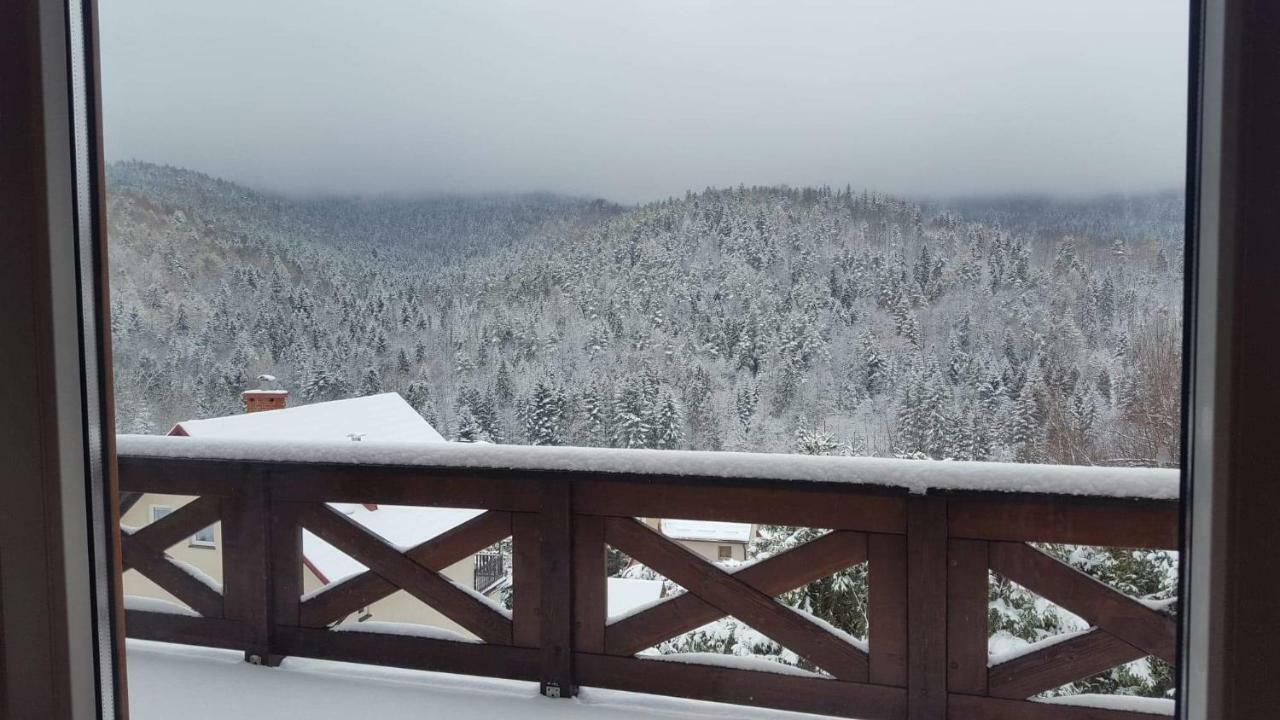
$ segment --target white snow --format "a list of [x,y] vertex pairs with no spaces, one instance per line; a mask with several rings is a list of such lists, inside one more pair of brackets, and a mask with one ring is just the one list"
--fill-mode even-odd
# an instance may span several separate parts
[[989,668],[997,665],[1017,659],[1038,651],[1084,635],[1091,630],[1065,632],[1031,643],[1011,647],[1012,643],[1005,644],[1000,652],[990,652],[989,657]]
[[[279,442],[340,442],[351,444],[351,434],[361,435],[364,441],[380,441],[415,444],[444,442],[444,438],[397,393],[391,392],[367,396],[208,419],[182,421],[176,426],[189,436],[186,440],[201,439],[225,439]],[[274,391],[251,391],[257,393],[270,393]]]
[[857,638],[847,632],[836,627],[827,621],[801,609],[787,606],[791,610],[805,619],[848,644],[853,646],[865,652],[869,652],[869,645],[867,641],[862,639]]
[[223,589],[221,583],[195,566],[182,560],[166,555],[166,559],[174,565],[205,585],[217,593],[221,594]]
[[199,617],[198,613],[188,607],[163,599],[139,596],[127,595],[124,598],[124,608],[128,610],[194,617]]
[[363,622],[346,622],[333,627],[332,631],[398,635],[470,643],[481,643],[479,639],[468,637],[448,629],[425,625],[406,623],[375,621],[370,620]]
[[815,673],[790,665],[785,665],[762,656],[742,656],[719,653],[700,653],[647,654],[637,655],[640,659],[697,665],[712,666],[804,677],[826,679],[826,676]]
[[662,602],[663,581],[609,577],[607,581],[607,612],[611,623],[623,617],[640,612]]
[[665,597],[659,598],[634,606],[616,614],[610,613],[607,624],[614,624],[672,600],[685,593],[681,591]]
[[1162,716],[1173,716],[1175,711],[1175,700],[1169,699],[1114,695],[1082,694],[1078,695],[1034,699],[1034,701],[1049,704],[1124,711]]
[[999,630],[990,636],[988,642],[988,650],[989,658],[997,655],[1003,657],[1016,651],[1020,651],[1031,643],[1004,630]]
[[1169,598],[1165,599],[1138,599],[1138,602],[1157,612],[1170,613],[1175,612],[1177,604],[1177,598]]
[[453,586],[476,599],[486,605],[491,609],[508,619],[513,619],[512,611],[484,594],[474,589],[469,585],[458,583],[451,578],[445,577]]
[[381,720],[422,720],[426,718],[449,718],[453,720],[719,720],[825,720],[818,716],[585,687],[574,700],[540,698],[536,683],[415,671],[287,657],[278,669],[244,663],[242,652],[127,640],[131,718],[135,720],[225,720],[229,718],[273,716],[314,720],[350,720],[354,717]]
[[[979,490],[1175,500],[1179,494],[1179,471],[1170,469],[1127,468],[817,456],[732,452],[589,448],[448,443],[383,442],[376,439],[353,443],[343,435],[338,441],[240,439],[119,435],[117,449],[124,456],[167,457],[439,467],[623,473],[828,482],[895,487],[917,493],[936,490]],[[291,411],[279,410],[253,414],[262,417]]]
[[[330,503],[330,507],[341,512],[389,542],[401,552],[437,536],[482,514],[483,510],[379,505],[373,511],[360,504]],[[309,531],[303,531],[303,555],[330,584],[368,570],[365,566]]]
[[714,541],[748,543],[751,539],[752,524],[746,523],[711,521],[701,521],[670,519],[661,519],[659,523],[661,531],[667,537],[679,540]]

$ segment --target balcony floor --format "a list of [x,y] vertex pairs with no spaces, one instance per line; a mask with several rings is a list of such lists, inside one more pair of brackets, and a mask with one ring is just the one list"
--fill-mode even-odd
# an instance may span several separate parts
[[240,652],[128,640],[128,678],[132,720],[220,720],[253,717],[304,718],[308,720],[513,720],[764,720],[819,720],[818,716],[588,688],[575,700],[554,700],[540,697],[533,683],[393,669],[298,658],[287,659],[279,668],[254,667],[244,662]]

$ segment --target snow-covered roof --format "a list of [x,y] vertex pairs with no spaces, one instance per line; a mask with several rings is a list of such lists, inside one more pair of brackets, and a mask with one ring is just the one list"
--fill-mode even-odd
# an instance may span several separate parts
[[746,543],[751,540],[752,525],[748,523],[663,519],[659,521],[661,532],[666,536],[673,539],[682,540]]
[[607,581],[607,612],[610,617],[626,614],[637,608],[652,604],[662,597],[663,581],[653,580],[609,577]]
[[[435,508],[379,505],[373,511],[359,504],[328,503],[331,507],[344,513],[363,526],[381,536],[402,551],[435,537],[481,514],[484,510],[447,508]],[[366,571],[366,567],[312,533],[304,530],[302,554],[327,583],[335,583],[345,578]]]
[[[266,411],[182,422],[177,427],[188,436],[183,442],[196,442],[200,439],[239,441],[268,441],[286,446],[319,441],[336,441],[354,445],[357,437],[363,442],[393,442],[414,445],[445,442],[442,436],[396,392],[380,394]],[[370,509],[358,504],[329,504],[403,550],[426,541],[480,514],[481,510],[418,507],[382,506]],[[310,532],[304,532],[303,555],[324,581],[332,583],[364,571],[366,567]],[[251,393],[277,392],[255,390]]]
[[362,441],[378,441],[411,443],[444,442],[444,438],[396,392],[324,402],[266,411],[233,415],[209,419],[184,421],[175,426],[188,436],[196,438],[274,441],[336,441],[351,442],[353,435],[360,436]]

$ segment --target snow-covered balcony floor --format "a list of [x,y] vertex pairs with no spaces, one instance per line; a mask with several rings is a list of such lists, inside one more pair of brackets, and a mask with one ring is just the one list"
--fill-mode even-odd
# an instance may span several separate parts
[[657,720],[822,720],[818,716],[590,688],[571,701],[541,698],[535,683],[394,669],[288,657],[279,668],[256,667],[243,661],[243,653],[130,639],[128,643],[128,679],[132,720],[222,720],[253,717],[302,718],[313,720]]

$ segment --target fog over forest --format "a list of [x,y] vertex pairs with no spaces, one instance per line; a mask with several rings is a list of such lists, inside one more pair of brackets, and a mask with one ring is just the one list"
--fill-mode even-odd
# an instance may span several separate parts
[[334,0],[167,0],[163,3],[108,3],[102,8],[104,111],[107,157],[172,163],[269,191],[347,195],[546,191],[629,203],[655,201],[711,186],[764,185],[863,187],[900,197],[1033,193],[1077,196],[1158,191],[1181,185],[1184,169],[1188,19],[1185,4],[1174,0],[985,0],[965,3],[952,0],[479,0],[472,2],[363,1],[358,10]]

